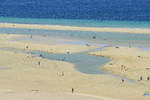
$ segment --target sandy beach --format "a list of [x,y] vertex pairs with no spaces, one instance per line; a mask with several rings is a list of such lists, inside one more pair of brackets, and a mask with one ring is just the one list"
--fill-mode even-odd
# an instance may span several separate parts
[[[144,85],[140,82],[133,82],[125,81],[123,84],[120,79],[116,78],[109,74],[100,74],[96,75],[92,74],[86,74],[79,72],[75,69],[73,64],[64,61],[60,61],[50,60],[33,55],[24,53],[24,52],[28,51],[43,51],[53,53],[65,53],[69,49],[71,53],[79,52],[89,50],[97,47],[94,46],[77,45],[65,44],[46,44],[34,41],[27,40],[21,41],[13,41],[17,38],[27,37],[26,35],[0,34],[0,69],[1,67],[0,74],[0,99],[7,100],[41,100],[42,97],[45,100],[149,100],[149,97],[143,95],[146,90],[148,90],[147,86],[145,86],[146,82],[144,81]],[[146,71],[142,69],[147,67],[149,63],[149,58],[144,58],[149,56],[149,51],[141,51],[137,49],[132,49],[123,47],[118,49],[116,48],[107,48],[103,51],[90,53],[96,55],[111,57],[116,60],[112,60],[113,66],[120,61],[124,61],[123,65],[130,66],[125,64],[132,58],[133,60],[137,59],[138,63],[140,66],[136,66],[137,68],[128,67],[132,69],[129,74],[125,74],[128,78],[137,80],[140,77],[132,76],[134,70],[141,70],[137,72],[137,76]],[[127,57],[128,60],[122,60],[119,52],[117,57],[113,52],[116,50],[123,50],[128,49],[122,53],[122,57]],[[148,63],[146,65],[140,69],[140,68],[144,61]],[[116,73],[120,71],[116,69],[113,73],[119,74]],[[109,64],[104,65],[104,69],[107,68]],[[71,90],[74,87],[74,92],[72,95]],[[136,54],[137,54],[143,58],[138,58]],[[144,79],[147,75],[142,74]],[[134,50],[135,54],[131,54]],[[9,48],[8,50],[2,48]],[[18,50],[24,51],[22,53]],[[40,66],[38,63],[40,60]],[[112,71],[114,69],[109,69]],[[28,45],[28,48],[25,47]],[[119,73],[120,75],[124,74]],[[128,57],[129,55],[132,57]]]
[[52,30],[61,30],[76,31],[83,31],[98,32],[115,32],[124,33],[128,33],[143,34],[150,34],[150,29],[146,28],[119,28],[103,27],[85,27],[69,26],[53,25],[47,25],[31,24],[23,24],[7,23],[0,23],[0,28],[18,28],[33,29],[37,29]]
[[112,71],[110,72],[116,73],[120,75],[120,74],[127,77],[131,79],[138,80],[140,79],[140,76],[143,76],[143,78],[145,81],[150,74],[149,71],[150,64],[149,60],[150,62],[150,50],[142,50],[137,48],[121,47],[108,47],[110,48],[105,48],[105,49],[101,51],[93,52],[92,52],[88,54],[92,54],[94,55],[108,57],[112,59],[112,61],[107,64],[104,64],[106,65],[102,68],[105,70]]
[[0,100],[150,100],[150,4],[150,0],[1,0],[0,5]]
[[102,56],[107,57],[112,59],[111,61],[103,66],[103,70],[109,71],[111,73],[117,74],[128,78],[134,80],[139,83],[145,85],[143,86],[147,87],[147,90],[150,90],[150,86],[148,84],[150,83],[149,78],[150,74],[149,70],[150,66],[150,50],[143,50],[138,48],[120,47],[109,47],[107,48],[106,48],[101,51],[93,52],[89,53],[89,54],[98,56]]

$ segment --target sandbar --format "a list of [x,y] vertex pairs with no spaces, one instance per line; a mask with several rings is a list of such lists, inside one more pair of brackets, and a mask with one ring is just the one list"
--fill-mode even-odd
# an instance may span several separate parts
[[71,26],[55,25],[48,25],[32,24],[24,24],[8,23],[0,23],[0,28],[17,28],[32,29],[36,29],[51,30],[61,30],[76,31],[83,31],[98,32],[110,32],[125,33],[130,33],[134,34],[132,33],[139,34],[150,34],[150,29],[148,28],[122,28],[114,27],[116,28],[106,27],[85,27]]

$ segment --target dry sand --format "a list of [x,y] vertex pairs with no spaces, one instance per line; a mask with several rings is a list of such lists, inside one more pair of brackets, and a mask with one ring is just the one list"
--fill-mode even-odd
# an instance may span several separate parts
[[[0,70],[0,99],[5,100],[37,100],[41,98],[45,98],[44,100],[48,97],[49,99],[47,100],[104,100],[149,100],[150,98],[150,97],[143,96],[144,92],[148,89],[142,84],[140,84],[136,82],[133,83],[126,81],[122,84],[120,79],[112,77],[113,76],[105,74],[99,75],[94,75],[84,74],[79,72],[74,69],[74,65],[70,63],[66,62],[49,60],[32,55],[23,53],[24,52],[18,52],[14,50],[6,51],[8,50],[0,50],[0,68],[4,70]],[[7,34],[0,36],[0,46],[1,48],[6,47],[12,47],[18,49],[22,49],[25,45],[25,40],[23,43],[18,41],[14,41],[15,45],[12,43],[14,42],[9,40],[18,36],[18,35],[14,35],[8,35],[9,38],[6,38]],[[60,50],[56,49],[55,53],[64,53],[64,47],[59,45],[56,45],[53,47],[60,48]],[[77,46],[70,45],[70,50],[74,50],[74,52],[82,51],[86,49],[79,50],[78,44]],[[43,47],[44,44],[39,44],[37,43],[39,49],[40,47],[42,51],[44,47],[45,48],[47,49],[52,45],[45,44],[48,45]],[[71,88],[74,88],[75,92],[76,93],[72,95],[70,94],[65,94],[67,93],[71,93]],[[37,46],[30,50],[36,50]],[[42,64],[38,65],[38,61],[42,62],[40,63]],[[87,95],[91,95],[89,97],[85,96]],[[86,50],[90,49],[89,46]],[[28,41],[27,44],[30,42],[32,41]],[[73,48],[78,48],[77,49],[73,49]],[[24,36],[23,35],[19,35],[20,36]],[[135,50],[132,51],[136,51],[136,48]],[[14,46],[11,45],[13,44]],[[77,95],[80,94],[82,95]]]
[[146,81],[147,76],[150,75],[150,51],[148,50],[141,50],[137,48],[120,47],[119,48],[113,47],[108,47],[101,51],[94,52],[88,53],[90,54],[112,58],[112,61],[107,64],[102,68],[106,70],[111,70],[109,71],[120,74],[127,77],[131,79],[138,80],[140,76],[144,76],[143,77]]
[[54,30],[61,30],[76,31],[84,31],[99,32],[113,32],[126,33],[130,33],[145,34],[150,34],[150,29],[146,28],[118,28],[102,27],[83,27],[69,26],[53,25],[47,25],[31,24],[22,24],[6,23],[0,23],[0,27],[3,28],[19,28],[34,29],[39,29]]
[[37,92],[23,92],[19,93],[21,92],[16,93],[18,92],[14,93],[7,93],[9,92],[0,94],[0,100],[114,100],[114,99],[103,97],[98,97],[89,95],[79,94],[62,93],[53,93]]
[[[112,59],[113,60],[103,66],[103,70],[109,71],[109,72],[124,76],[130,79],[132,79],[139,82],[144,85],[147,86],[147,89],[150,90],[150,86],[147,84],[150,84],[150,80],[149,82],[147,79],[150,75],[150,50],[143,50],[136,48],[120,47],[109,47],[107,48],[106,48],[101,51],[94,52],[88,53],[90,54],[100,56],[108,57]],[[142,77],[142,80],[139,78]]]

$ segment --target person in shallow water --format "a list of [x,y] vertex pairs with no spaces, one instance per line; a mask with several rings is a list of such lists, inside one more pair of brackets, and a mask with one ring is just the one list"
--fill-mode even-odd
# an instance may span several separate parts
[[31,40],[32,38],[32,33],[30,36]]

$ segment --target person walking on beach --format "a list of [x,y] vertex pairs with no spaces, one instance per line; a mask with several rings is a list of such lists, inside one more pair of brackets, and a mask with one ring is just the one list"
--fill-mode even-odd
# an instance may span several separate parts
[[72,93],[74,93],[74,88],[72,88]]
[[41,63],[40,64],[40,60],[38,63],[39,67]]
[[124,79],[122,79],[122,83],[124,83]]
[[141,75],[140,78],[141,81],[143,79]]
[[26,49],[28,49],[29,48],[27,44]]
[[148,75],[147,80],[150,80],[150,77]]

